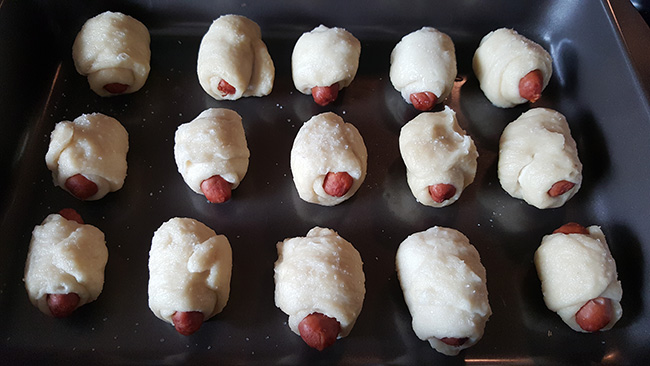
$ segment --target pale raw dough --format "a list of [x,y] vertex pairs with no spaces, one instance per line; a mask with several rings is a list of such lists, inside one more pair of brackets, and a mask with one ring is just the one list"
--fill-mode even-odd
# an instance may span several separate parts
[[348,242],[331,229],[315,227],[308,232],[306,237],[289,238],[277,244],[278,259],[275,263],[275,305],[289,316],[288,326],[294,333],[299,334],[298,324],[309,314],[317,312],[336,319],[342,325],[338,338],[348,336],[362,308],[365,292],[365,279],[362,260],[358,251]]
[[510,29],[502,28],[491,32],[483,37],[473,57],[473,68],[482,90],[487,98],[497,107],[506,108],[528,102],[525,98],[521,97],[519,91],[519,81],[529,72],[537,69],[541,71],[543,78],[543,89],[547,86],[552,74],[552,59],[550,55],[543,47]]
[[541,283],[545,302],[547,307],[558,314],[566,324],[576,331],[581,332],[586,332],[576,323],[575,314],[589,300],[599,297],[611,298],[614,311],[614,318],[602,330],[609,330],[622,317],[622,309],[620,303],[622,296],[622,287],[617,278],[616,264],[611,254],[604,235],[599,226],[594,225],[587,228],[590,234],[567,234],[557,233],[544,236],[541,244],[535,253],[534,260]]
[[[407,180],[410,188],[417,201],[425,205],[435,207],[443,207],[449,205],[458,200],[464,188],[473,182],[476,173],[478,153],[473,141],[458,124],[455,112],[446,105],[444,110],[440,112],[427,112],[421,113],[402,127],[399,138],[400,153],[407,169]],[[433,200],[429,193],[428,186],[442,183],[453,185],[456,189],[455,195],[449,199],[440,203]]]
[[30,301],[45,314],[51,315],[47,302],[47,294],[61,294],[76,293],[80,298],[77,308],[92,301],[96,300],[102,291],[104,282],[104,271],[108,258],[108,253],[103,232],[91,225],[78,223],[67,219],[58,214],[50,214],[42,223],[34,228],[25,267],[24,281]]
[[317,86],[324,87],[337,83],[340,90],[350,85],[354,78],[358,69],[361,47],[359,40],[346,30],[341,28],[331,28],[321,25],[311,31],[302,34],[295,44],[292,55],[292,73],[294,84],[297,90],[304,94],[310,95],[312,88]]
[[[507,125],[501,136],[498,166],[498,178],[503,189],[513,197],[524,200],[529,204],[541,209],[560,207],[578,191],[582,182],[582,165],[579,159],[576,144],[572,137],[566,118],[558,112],[550,109],[540,108],[534,108],[524,113],[516,120]],[[571,190],[557,197],[552,197],[547,193],[554,183],[565,180],[576,184]]]
[[[435,226],[425,231],[412,234],[401,243],[396,253],[396,266],[405,301],[412,316],[412,326],[415,333],[421,340],[427,340],[437,351],[447,355],[454,355],[478,342],[482,337],[486,323],[491,314],[486,283],[486,271],[481,263],[479,254],[464,235],[457,230]],[[456,347],[445,344],[440,339],[445,337],[469,338],[463,345]]]
[[[259,97],[267,95],[272,91],[275,73],[274,65],[266,46],[262,40],[260,27],[253,21],[243,16],[230,14],[221,16],[213,22],[202,39],[198,53],[197,72],[200,85],[211,96],[217,100],[236,100],[242,97],[254,96]],[[235,93],[226,95],[217,89],[220,81],[224,80],[235,88]]]
[[138,91],[146,82],[150,69],[150,35],[145,25],[130,16],[117,12],[107,11],[87,20],[78,34],[73,45],[73,58],[76,69],[81,75],[88,76],[88,81],[92,90],[100,96],[110,96],[115,95],[104,89],[104,85],[114,83],[130,85],[124,93],[132,93]]
[[175,135],[174,156],[179,171],[188,186],[196,193],[203,194],[200,187],[202,181],[218,174],[225,180],[232,184],[232,189],[237,188],[247,171],[250,156],[241,117],[233,110],[222,108],[211,108],[202,112],[192,121],[179,126]]
[[77,174],[81,174],[89,180],[94,182],[98,188],[98,192],[86,200],[96,200],[104,197],[107,193],[119,190],[123,186],[127,171],[128,134],[124,127],[114,118],[98,113],[84,114],[72,121],[62,121],[56,124],[55,128],[51,134],[50,144],[45,158],[48,169],[52,172],[54,184],[66,190],[65,183],[68,178]]
[[457,73],[455,49],[453,42],[449,36],[432,27],[425,27],[413,32],[403,37],[393,50],[391,54],[390,79],[395,89],[400,92],[403,98],[407,103],[411,104],[410,95],[414,93],[427,92],[433,92],[438,98],[438,102],[441,102],[451,93]]
[[[302,125],[296,137],[291,152],[290,164],[294,182],[300,197],[307,202],[328,206],[336,205],[350,198],[359,188],[365,179],[367,168],[367,150],[359,131],[351,124],[346,122],[339,116],[331,112],[327,112],[314,116]],[[326,193],[323,188],[324,179],[328,172],[347,172],[354,180],[353,184],[348,192],[341,197],[333,197]]]
[[218,235],[210,228],[198,221],[190,218],[172,218],[160,226],[154,234],[149,255],[149,281],[148,285],[149,307],[158,318],[173,325],[172,317],[176,311],[185,312],[197,311],[202,312],[206,320],[221,312],[226,305],[229,298],[232,267],[232,253],[230,243],[224,235]]

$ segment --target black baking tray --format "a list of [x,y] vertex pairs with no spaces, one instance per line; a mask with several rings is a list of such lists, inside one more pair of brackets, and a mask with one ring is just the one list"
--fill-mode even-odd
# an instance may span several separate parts
[[[650,99],[650,30],[628,0],[576,1],[344,1],[54,1],[6,0],[0,2],[0,161],[3,174],[0,183],[0,363],[214,364],[642,364],[650,358],[650,227],[648,221],[650,202]],[[539,210],[511,197],[501,189],[496,174],[499,136],[506,125],[532,106],[497,109],[481,93],[471,67],[471,57],[483,35],[499,27],[511,27],[544,46],[554,58],[554,74],[538,105],[555,109],[567,116],[584,168],[584,183],[579,193],[560,209]],[[423,26],[433,26],[450,35],[456,46],[459,75],[452,95],[444,102],[456,111],[460,124],[473,138],[480,154],[476,179],[453,206],[437,209],[417,204],[408,187],[397,143],[401,126],[418,114],[392,87],[388,78],[390,51],[402,36]],[[394,259],[398,244],[409,235],[436,225],[461,230],[478,250],[487,271],[489,298],[493,312],[480,343],[454,357],[443,356],[415,336],[395,272]],[[363,258],[367,292],[363,309],[350,335],[321,352],[309,348],[287,326],[287,316],[274,306],[273,264],[277,257],[276,243],[288,237],[303,236],[315,225],[332,228],[355,245]],[[224,311],[205,323],[198,333],[185,338],[152,314],[147,305],[148,253],[153,233],[169,217],[194,217],[229,238],[234,253],[230,301]],[[542,237],[567,221],[600,225],[607,237],[623,287],[623,317],[611,331],[594,334],[575,333],[544,305],[532,258]],[[109,254],[104,290],[98,300],[83,307],[66,319],[50,319],[30,304],[22,279],[31,232],[48,214],[70,206],[105,233]],[[81,202],[55,186],[43,160],[54,123],[94,111],[116,117],[129,131],[128,175],[123,189],[95,202]],[[292,181],[289,160],[292,141],[303,122],[323,111],[333,111],[358,127],[369,150],[368,178],[353,198],[333,208],[300,201]],[[186,187],[172,159],[175,128],[210,107],[232,108],[242,116],[251,155],[248,173],[229,203],[212,205]],[[151,31],[151,73],[143,89],[134,94],[111,98],[97,97],[75,71],[71,56],[72,41],[86,19],[106,10],[121,11],[142,21]],[[195,71],[199,41],[213,19],[228,13],[245,15],[258,23],[276,67],[275,85],[270,96],[218,103],[201,90]],[[294,89],[290,69],[290,54],[298,36],[320,24],[347,28],[363,43],[358,76],[333,105],[321,107]]]

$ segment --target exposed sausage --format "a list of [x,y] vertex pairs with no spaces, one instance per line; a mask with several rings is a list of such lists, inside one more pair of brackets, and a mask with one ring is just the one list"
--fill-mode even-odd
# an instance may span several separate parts
[[112,94],[121,94],[125,92],[128,88],[130,86],[126,84],[116,83],[111,83],[103,86],[103,88],[107,91]]
[[434,93],[426,91],[426,92],[414,93],[409,96],[410,101],[417,110],[424,111],[428,111],[432,109],[436,105],[438,98]]
[[203,193],[208,200],[213,203],[222,203],[228,201],[231,197],[231,188],[232,184],[223,179],[220,175],[215,175],[201,182],[200,188]]
[[440,183],[440,184],[431,185],[428,187],[429,193],[432,199],[437,203],[441,203],[449,199],[455,195],[457,189],[453,185],[449,184]]
[[235,87],[234,87],[224,80],[222,79],[219,83],[217,88],[222,94],[222,96],[226,96],[231,94],[235,94],[236,90]]
[[353,184],[354,180],[347,172],[328,172],[324,180],[323,184],[323,188],[325,192],[331,196],[336,197],[341,197],[345,195],[350,189]]
[[332,345],[336,340],[341,329],[340,324],[336,319],[327,316],[321,313],[316,312],[307,316],[299,323],[298,328],[302,339],[311,347],[320,351]]
[[198,311],[182,312],[177,311],[172,315],[172,319],[174,326],[178,333],[183,335],[188,336],[196,332],[201,326],[203,322],[204,318],[203,313]]
[[570,222],[553,231],[553,234],[559,233],[566,234],[583,234],[588,235],[589,231],[583,226],[579,224],[574,222]]
[[58,214],[65,218],[65,219],[75,221],[80,224],[84,224],[83,220],[80,214],[73,209],[71,208],[64,208],[58,212]]
[[468,339],[467,337],[460,338],[448,337],[444,337],[440,339],[443,343],[444,343],[451,346],[458,347],[463,345]]
[[610,299],[608,298],[599,297],[590,300],[577,311],[575,316],[576,321],[582,329],[588,332],[595,332],[605,327],[611,321],[613,313],[613,307]]
[[75,293],[68,293],[66,294],[48,294],[46,300],[50,311],[53,317],[57,318],[61,318],[69,316],[77,307],[78,303],[79,305],[80,297]]
[[335,101],[338,95],[339,87],[338,83],[335,83],[330,86],[316,86],[311,89],[313,99],[318,105],[325,106]]
[[543,76],[540,70],[537,69],[530,72],[520,79],[519,86],[519,93],[521,97],[528,100],[533,103],[537,101],[541,96],[542,91],[543,87]]
[[567,192],[572,189],[575,185],[576,184],[565,180],[561,180],[553,184],[551,188],[547,192],[549,196],[553,197],[557,197]]
[[98,188],[96,184],[81,174],[77,174],[70,177],[66,180],[65,185],[66,189],[76,197],[81,200],[85,200],[96,194],[98,192]]

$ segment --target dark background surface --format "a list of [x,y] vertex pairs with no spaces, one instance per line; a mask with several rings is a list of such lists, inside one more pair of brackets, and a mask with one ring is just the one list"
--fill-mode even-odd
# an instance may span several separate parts
[[[639,364],[650,356],[649,240],[650,132],[650,56],[647,51],[650,31],[629,1],[460,1],[456,2],[332,1],[193,1],[65,2],[8,0],[0,3],[0,124],[1,203],[0,226],[0,356],[4,362],[69,362],[169,364],[183,363],[332,364],[373,363],[402,364],[443,363]],[[473,53],[483,35],[498,27],[511,27],[544,46],[554,58],[554,76],[537,105],[555,109],[567,116],[584,168],[584,183],[579,193],[560,209],[539,210],[507,195],[500,187],[496,174],[499,135],[507,124],[532,106],[497,109],[482,95],[470,65]],[[450,35],[456,44],[459,78],[446,104],[456,110],[460,125],[472,136],[480,153],[476,180],[453,205],[438,210],[418,204],[409,191],[398,147],[399,128],[418,113],[392,88],[388,76],[390,51],[402,36],[424,26],[433,26]],[[461,230],[478,250],[487,271],[489,296],[493,314],[479,343],[456,357],[444,357],[414,335],[395,272],[394,255],[400,242],[409,235],[436,225]],[[288,237],[303,236],[315,225],[332,228],[356,246],[363,257],[367,291],[363,309],[350,335],[322,353],[309,348],[287,328],[287,316],[274,306],[273,262],[277,259],[275,244]],[[229,238],[233,251],[232,295],[226,308],[190,337],[182,336],[152,314],[147,305],[148,253],[153,232],[165,221],[174,216],[194,217]],[[595,334],[576,334],[544,305],[532,258],[541,238],[569,220],[603,226],[623,284],[623,317],[611,331]],[[30,304],[21,278],[32,229],[48,215],[69,206],[105,233],[109,254],[104,291],[97,301],[80,308],[68,319],[50,319]],[[118,119],[129,131],[128,175],[123,188],[96,202],[81,202],[54,185],[43,160],[55,122],[99,111]],[[337,207],[322,207],[301,201],[293,187],[288,156],[297,130],[312,114],[334,111],[360,130],[369,152],[368,177],[354,197]],[[212,205],[186,187],[173,161],[174,129],[210,107],[229,107],[242,115],[251,156],[248,173],[229,203]],[[72,41],[85,20],[105,10],[121,11],[142,21],[152,33],[152,70],[146,85],[135,94],[111,98],[97,97],[74,69],[71,57]],[[258,23],[276,67],[274,91],[267,97],[217,103],[200,88],[196,75],[197,46],[212,20],[225,13],[243,14]],[[321,108],[293,88],[289,58],[297,37],[320,24],[348,28],[363,44],[358,76],[333,105]]]

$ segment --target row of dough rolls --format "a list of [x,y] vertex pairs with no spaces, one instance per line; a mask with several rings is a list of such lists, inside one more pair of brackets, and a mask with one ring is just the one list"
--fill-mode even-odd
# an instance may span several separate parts
[[[491,312],[488,300],[486,274],[478,252],[466,236],[456,230],[437,226],[409,236],[398,246],[395,259],[397,274],[412,321],[413,330],[417,336],[445,355],[454,355],[480,341]],[[354,246],[331,229],[314,227],[303,237],[288,238],[276,244],[278,257],[275,263],[275,304],[289,316],[288,327],[310,346],[319,350],[329,347],[338,339],[349,335],[361,311],[365,295],[365,278],[361,256]],[[148,289],[149,307],[156,317],[173,325],[180,334],[191,335],[206,321],[222,311],[229,300],[232,266],[232,250],[228,240],[194,218],[171,218],[154,232],[149,253],[149,278]],[[543,237],[534,257],[546,305],[574,330],[581,332],[596,332],[611,329],[622,316],[622,287],[617,278],[616,266],[601,228],[570,223]],[[25,285],[30,301],[44,313],[56,317],[66,317],[79,307],[97,299],[103,289],[104,271],[108,256],[104,234],[94,226],[83,223],[81,216],[71,208],[50,215],[34,228],[25,267]]]
[[[242,97],[269,95],[272,90],[275,76],[275,67],[267,48],[261,37],[261,30],[257,23],[241,15],[227,14],[215,19],[201,40],[198,53],[197,74],[201,87],[216,100],[236,100]],[[73,58],[77,71],[88,78],[91,89],[101,96],[110,96],[136,92],[144,85],[150,70],[150,36],[146,26],[134,18],[118,12],[107,11],[87,20],[73,43]],[[496,106],[506,108],[529,101],[536,102],[552,76],[552,58],[541,46],[511,29],[500,28],[483,37],[474,55],[473,68],[485,95]],[[393,49],[390,58],[390,81],[405,101],[421,111],[428,111],[447,97],[451,92],[457,71],[454,43],[448,35],[432,27],[424,27],[404,36]],[[321,25],[308,32],[303,33],[296,42],[291,56],[292,76],[296,89],[305,94],[311,94],[315,102],[324,106],[336,100],[339,91],[351,84],[358,70],[361,47],[360,41],[345,29]]]

